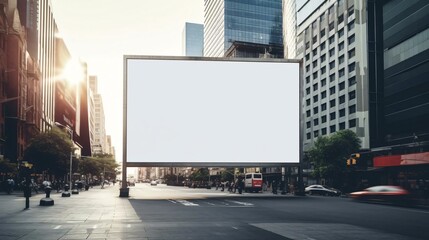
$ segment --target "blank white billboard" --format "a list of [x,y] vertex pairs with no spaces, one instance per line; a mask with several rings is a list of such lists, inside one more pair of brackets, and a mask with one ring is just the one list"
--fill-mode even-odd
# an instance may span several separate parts
[[129,57],[125,56],[124,124],[124,158],[127,163],[139,163],[147,165],[191,166],[196,163],[200,164],[214,164],[227,166],[232,164],[259,165],[277,163],[299,163],[299,113],[299,71],[299,62],[282,60],[236,60],[204,58],[166,57]]

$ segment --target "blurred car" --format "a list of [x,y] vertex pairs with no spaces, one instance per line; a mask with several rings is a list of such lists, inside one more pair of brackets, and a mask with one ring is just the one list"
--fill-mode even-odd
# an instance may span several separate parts
[[321,185],[311,185],[305,188],[305,193],[307,194],[314,195],[333,196],[340,196],[342,192],[336,189]]
[[157,181],[153,180],[150,182],[151,187],[152,186],[156,186],[157,185]]
[[361,201],[370,201],[383,202],[402,205],[406,205],[410,203],[410,192],[403,188],[399,186],[382,185],[380,186],[375,186],[365,189],[361,191],[351,193],[350,196],[353,199]]

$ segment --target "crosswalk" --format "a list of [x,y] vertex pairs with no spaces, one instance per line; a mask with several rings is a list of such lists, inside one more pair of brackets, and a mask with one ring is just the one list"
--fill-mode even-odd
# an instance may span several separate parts
[[208,200],[204,199],[191,199],[193,200],[186,199],[188,200],[182,199],[168,199],[169,202],[173,204],[182,205],[188,207],[229,207],[233,208],[248,207],[255,207],[253,203],[251,203],[243,201],[232,200],[226,199],[212,199]]

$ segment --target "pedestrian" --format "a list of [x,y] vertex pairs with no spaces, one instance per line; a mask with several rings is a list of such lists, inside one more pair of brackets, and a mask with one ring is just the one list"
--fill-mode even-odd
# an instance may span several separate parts
[[272,192],[273,194],[277,194],[278,185],[276,180],[273,180],[272,185]]
[[265,181],[263,182],[262,191],[266,191],[265,192],[267,191],[267,187],[268,187],[267,181]]
[[244,185],[243,187],[244,184],[241,178],[239,178],[237,184],[239,194],[242,194],[242,192]]
[[11,178],[10,177],[7,181],[7,193],[10,194],[13,192],[14,186],[14,180]]

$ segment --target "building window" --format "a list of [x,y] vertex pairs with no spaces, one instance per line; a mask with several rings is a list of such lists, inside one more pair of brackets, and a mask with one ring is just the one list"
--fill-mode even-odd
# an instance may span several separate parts
[[329,41],[329,44],[333,44],[335,41],[335,36],[331,36],[328,41]]
[[348,44],[350,45],[355,42],[355,35],[354,34],[352,35],[348,38]]
[[323,22],[325,19],[325,14],[323,13],[320,17],[320,22]]
[[334,85],[333,87],[330,88],[330,95],[331,95],[335,94],[336,90]]
[[306,72],[309,72],[310,70],[310,65],[307,65],[306,68]]
[[329,57],[333,57],[335,54],[335,48],[333,48],[329,50]]
[[349,106],[349,114],[352,114],[356,112],[356,105],[353,105]]
[[346,89],[345,88],[345,82],[341,82],[340,84],[339,82],[339,91]]
[[318,112],[318,107],[314,107],[313,110],[313,114],[317,114]]
[[317,79],[318,74],[319,73],[315,72],[313,74],[313,79]]
[[349,100],[355,99],[356,97],[356,92],[355,91],[351,91],[350,93],[349,91]]
[[336,102],[335,99],[332,99],[330,102],[330,108],[335,107],[336,106]]
[[355,56],[355,49],[354,48],[348,51],[348,57],[349,59]]
[[350,78],[349,78],[348,82],[349,80],[349,86],[354,86],[352,85],[356,84],[356,77],[355,76]]
[[344,29],[342,29],[338,31],[338,38],[341,38],[344,34]]
[[309,49],[310,45],[310,42],[306,42],[305,47],[307,49]]
[[339,78],[343,77],[345,74],[345,69],[343,68],[341,69],[340,69],[338,73],[339,73]]
[[345,122],[341,122],[343,123],[339,123],[339,130],[344,130],[345,128]]
[[313,120],[314,127],[315,125],[316,127],[319,123],[319,119],[317,118]]
[[325,74],[326,72],[326,67],[322,67],[321,70],[321,74]]
[[321,38],[325,36],[326,32],[325,34],[325,28],[321,30],[320,34]]
[[312,64],[313,68],[315,68],[317,65],[317,60],[313,61]]
[[330,133],[334,133],[336,130],[336,126],[335,125],[331,125],[330,128]]
[[321,122],[324,123],[327,121],[327,116],[325,115],[321,117]]
[[333,112],[331,113],[330,114],[330,120],[335,120],[336,118],[336,114],[337,113]]
[[327,109],[327,105],[328,104],[324,103],[322,104],[321,105],[321,111],[323,111]]
[[316,55],[317,55],[317,48],[312,51],[313,57]]
[[307,121],[309,122],[306,122],[306,127],[309,128],[311,127],[311,121]]
[[308,54],[305,56],[305,60],[308,61],[310,57],[310,54]]
[[321,130],[321,134],[324,135],[328,134],[327,133],[327,129],[326,128],[322,128]]
[[310,87],[307,87],[306,90],[306,95],[309,95],[310,93]]
[[328,14],[333,14],[334,12],[334,6],[331,6],[328,11]]
[[312,40],[313,44],[317,42],[317,36],[318,35],[314,36]]
[[319,131],[317,130],[315,131],[314,132],[314,138],[318,137],[319,133]]
[[310,83],[310,76],[307,76],[306,78],[306,82],[307,84]]
[[348,16],[350,16],[354,14],[354,6],[352,6],[348,8]]
[[339,104],[345,103],[345,95],[343,95],[339,97]]
[[330,22],[332,23],[329,23],[329,31],[333,30],[334,28],[334,22]]
[[321,85],[322,87],[326,85],[326,79],[322,79],[321,81]]
[[326,54],[322,54],[324,55],[321,55],[321,56],[320,60],[322,64],[326,59]]
[[327,94],[326,95],[326,91],[322,91],[324,92],[321,92],[321,97],[322,99],[326,98]]
[[331,71],[334,67],[335,69],[335,59],[333,62],[332,60],[329,64],[330,69]]
[[342,43],[339,43],[338,47],[338,51],[340,51],[344,49],[344,42],[340,42]]
[[344,109],[340,109],[339,112],[339,117],[344,117],[345,115],[345,109],[343,108]]
[[306,106],[309,106],[311,104],[311,100],[309,99],[307,99],[306,102]]
[[308,109],[306,112],[306,117],[310,117],[311,113],[310,109],[309,111]]
[[342,23],[344,20],[344,16],[342,13],[339,17],[338,15],[338,24]]
[[353,20],[349,23],[348,24],[348,31],[350,31],[354,29],[355,25],[355,21]]
[[349,128],[356,127],[356,119],[352,119],[350,120],[349,121]]
[[344,63],[345,58],[344,55],[342,55],[338,58],[339,61],[339,65],[343,63]]
[[324,43],[320,44],[320,49],[321,51],[325,49],[326,46],[326,42],[322,42]]
[[336,81],[335,80],[335,73],[331,74],[329,78],[330,78],[330,82]]
[[314,95],[316,96],[313,96],[313,101],[314,103],[318,102],[318,95]]
[[306,133],[307,137],[306,135],[307,139],[311,139],[311,133],[307,133],[307,135]]
[[355,69],[355,63],[352,63],[348,65],[348,69],[349,73],[354,71]]
[[318,88],[318,83],[315,83],[313,86],[313,91],[316,91]]

